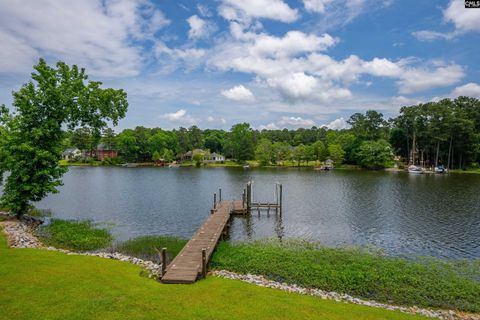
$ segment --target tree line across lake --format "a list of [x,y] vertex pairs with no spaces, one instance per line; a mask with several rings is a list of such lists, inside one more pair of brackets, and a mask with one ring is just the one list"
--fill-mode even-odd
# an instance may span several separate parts
[[231,159],[241,162],[248,160],[259,160],[262,165],[281,164],[287,161],[294,161],[298,164],[303,162],[324,161],[329,158],[338,163],[355,164],[370,168],[381,168],[393,163],[394,156],[400,157],[402,161],[427,166],[443,165],[449,168],[477,167],[480,160],[480,100],[467,97],[460,97],[454,100],[448,99],[411,106],[402,107],[397,118],[387,119],[379,112],[372,110],[362,113],[355,113],[348,119],[349,129],[333,130],[323,127],[301,128],[294,130],[254,130],[247,122],[233,125],[230,131],[211,129],[202,130],[196,126],[171,130],[164,130],[160,128],[147,128],[140,126],[133,129],[126,129],[117,134],[110,128],[100,132],[86,127],[67,132],[64,142],[66,147],[76,147],[82,150],[94,149],[98,143],[103,143],[106,148],[118,151],[122,160],[129,162],[147,162],[160,159],[171,161],[181,158],[186,152],[196,149],[201,149],[222,154]]

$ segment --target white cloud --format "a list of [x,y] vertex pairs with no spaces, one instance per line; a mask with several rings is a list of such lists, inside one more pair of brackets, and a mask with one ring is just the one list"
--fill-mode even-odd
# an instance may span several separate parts
[[247,88],[242,85],[241,85],[230,88],[231,89],[221,91],[221,94],[227,98],[235,101],[244,102],[252,102],[256,99],[255,98],[252,92]]
[[454,23],[457,32],[463,33],[469,31],[480,31],[480,10],[470,9],[465,8],[465,2],[462,0],[451,0],[449,5],[443,13],[446,21]]
[[278,126],[287,126],[306,127],[310,127],[315,125],[314,121],[310,119],[304,119],[300,117],[287,117],[285,116],[280,119],[282,120],[278,121]]
[[400,78],[397,82],[400,88],[399,92],[403,94],[407,94],[415,92],[424,91],[431,88],[447,86],[454,84],[461,80],[465,75],[462,66],[455,64],[449,64],[451,65],[441,66],[431,69],[427,69],[413,68],[404,70]]
[[416,38],[421,41],[431,41],[440,39],[449,40],[455,37],[455,33],[444,33],[428,30],[422,30],[420,31],[416,31],[411,34]]
[[348,124],[344,118],[343,117],[339,117],[341,118],[336,119],[325,125],[328,129],[335,130],[340,130],[348,128]]
[[142,42],[152,38],[155,32],[170,22],[149,0],[131,1],[127,0],[109,1],[75,1],[63,2],[40,0],[31,2],[7,0],[0,3],[0,36],[2,40],[2,49],[0,53],[0,72],[24,72],[31,69],[32,64],[40,57],[47,57],[52,60],[63,60],[70,64],[74,63],[86,67],[89,73],[106,77],[112,77],[133,76],[139,74],[145,58],[142,52]]
[[216,25],[213,23],[209,21],[202,19],[196,15],[191,15],[187,20],[188,23],[190,27],[188,34],[189,39],[196,39],[205,38],[209,36],[216,30]]
[[176,124],[185,125],[192,125],[196,123],[195,119],[189,115],[188,115],[186,110],[185,109],[181,109],[177,111],[172,113],[166,113],[161,116],[161,118],[169,121]]
[[325,13],[326,7],[326,6],[332,2],[332,0],[303,0],[304,6],[307,11],[321,13]]
[[199,4],[197,4],[197,9],[202,16],[207,17],[212,17],[213,15],[209,7],[205,5]]
[[480,84],[474,83],[469,83],[455,88],[451,94],[452,97],[455,98],[459,96],[465,96],[472,97],[480,99]]
[[209,123],[213,123],[222,124],[222,125],[226,124],[226,119],[222,118],[221,117],[217,118],[210,116],[209,117],[208,115],[207,120]]
[[303,73],[295,73],[286,75],[286,76],[268,79],[267,82],[271,87],[279,90],[282,95],[288,98],[307,98],[312,95],[313,92],[318,83],[316,78],[312,76],[307,75]]
[[279,130],[280,128],[274,123],[270,123],[266,125],[261,125],[256,128],[260,131],[265,130]]
[[296,21],[299,17],[298,10],[290,8],[286,3],[281,0],[244,0],[240,1],[236,0],[223,0],[223,1],[219,8],[219,14],[227,20],[233,20],[247,22],[252,18],[265,18],[284,22],[288,23]]
[[421,41],[431,41],[440,39],[449,40],[461,35],[469,31],[480,32],[480,10],[471,9],[465,8],[465,4],[464,0],[451,0],[445,10],[443,10],[443,20],[448,23],[452,23],[455,28],[453,31],[444,33],[435,31],[427,30],[416,31],[412,33],[414,37]]

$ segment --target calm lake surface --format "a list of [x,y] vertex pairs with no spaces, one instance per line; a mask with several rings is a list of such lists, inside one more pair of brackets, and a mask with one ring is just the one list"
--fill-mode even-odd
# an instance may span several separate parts
[[389,254],[398,255],[433,256],[443,258],[480,258],[480,175],[413,175],[406,173],[351,171],[320,172],[311,170],[288,169],[196,168],[134,168],[100,167],[71,167],[58,194],[52,195],[36,205],[40,208],[52,210],[57,218],[89,219],[110,224],[114,235],[121,240],[141,235],[156,234],[160,235],[167,234],[189,238],[207,217],[213,201],[213,193],[222,188],[223,198],[240,198],[243,189],[250,178],[254,181],[254,200],[274,201],[274,182],[281,182],[284,187],[284,209],[281,217],[263,210],[259,216],[255,210],[250,218],[235,217],[229,237],[234,241],[260,239],[270,237],[307,239],[331,246],[345,245],[368,246],[382,249]]

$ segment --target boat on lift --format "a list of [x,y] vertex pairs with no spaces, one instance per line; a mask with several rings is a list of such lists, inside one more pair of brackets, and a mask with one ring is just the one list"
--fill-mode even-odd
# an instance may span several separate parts
[[423,168],[419,166],[414,165],[410,165],[408,168],[408,172],[414,174],[423,174],[424,172]]

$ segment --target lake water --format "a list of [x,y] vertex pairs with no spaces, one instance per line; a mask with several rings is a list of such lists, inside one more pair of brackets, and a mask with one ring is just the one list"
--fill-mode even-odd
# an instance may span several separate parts
[[213,202],[213,193],[222,188],[223,198],[239,198],[248,180],[254,180],[254,200],[273,201],[275,181],[283,184],[284,207],[282,216],[253,211],[251,218],[234,217],[230,235],[231,241],[238,241],[272,237],[287,238],[300,238],[319,242],[331,246],[369,246],[382,249],[389,254],[396,255],[433,256],[443,258],[480,258],[480,175],[413,175],[401,172],[338,171],[328,172],[294,169],[192,168],[131,168],[109,167],[71,167],[58,194],[52,195],[36,205],[40,208],[53,210],[55,217],[93,220],[110,224],[114,235],[120,240],[147,234],[167,234],[189,238],[206,219]]

